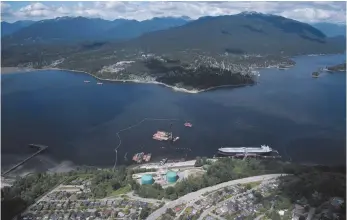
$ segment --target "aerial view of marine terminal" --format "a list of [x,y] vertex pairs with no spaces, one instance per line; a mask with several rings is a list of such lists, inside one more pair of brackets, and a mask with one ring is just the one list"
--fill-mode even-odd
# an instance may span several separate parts
[[346,1],[115,1],[1,1],[1,220],[342,220],[346,218]]

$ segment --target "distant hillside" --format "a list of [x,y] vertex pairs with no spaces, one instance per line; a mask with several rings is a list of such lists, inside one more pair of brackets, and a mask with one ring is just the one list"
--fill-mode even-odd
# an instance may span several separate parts
[[118,19],[111,21],[101,19],[80,17],[60,17],[58,18],[39,21],[30,26],[13,31],[11,35],[4,37],[3,40],[6,44],[41,43],[64,43],[68,42],[71,43],[85,41],[99,41],[123,39],[128,39],[137,37],[147,32],[161,30],[185,24],[188,21],[184,18],[173,18],[169,17],[161,18],[156,18],[139,22],[135,20]]
[[237,54],[255,53],[258,54],[285,54],[290,55],[316,53],[329,53],[344,52],[345,45],[341,44],[342,39],[331,39],[326,37],[325,34],[308,24],[289,19],[279,16],[249,12],[246,12],[235,15],[212,17],[204,17],[179,27],[176,27],[166,30],[148,33],[140,37],[129,41],[121,46],[142,48],[154,52],[166,52],[174,50],[178,50],[195,49],[219,53],[226,52]]
[[[38,44],[10,46],[2,49],[2,66],[22,66],[38,68],[56,67],[64,69],[70,69],[88,72],[100,78],[118,80],[134,80],[148,82],[158,82],[173,86],[190,90],[202,90],[217,86],[232,85],[236,86],[255,85],[257,76],[253,68],[292,66],[296,63],[289,59],[290,55],[340,53],[345,52],[345,37],[327,37],[324,33],[308,24],[278,16],[249,12],[245,12],[236,15],[212,17],[204,17],[197,20],[188,22],[184,19],[160,18],[141,22],[129,20],[116,21],[107,21],[96,19],[77,18],[72,21],[56,21],[61,25],[42,25],[45,21],[39,22],[17,32],[13,36],[30,29],[43,39],[48,40],[52,39],[52,33],[68,41],[72,39],[87,39],[91,42],[78,45]],[[94,37],[98,39],[101,32],[104,37],[116,39],[124,38],[122,42],[94,42],[89,40]],[[42,33],[42,30],[53,30],[49,33]],[[140,36],[134,39],[124,40],[133,36]],[[166,29],[160,31],[158,27]],[[31,35],[22,35],[27,37]]]
[[3,38],[3,42],[9,42],[13,44],[18,43],[56,42],[69,41],[80,41],[93,39],[99,37],[101,33],[111,28],[115,25],[112,21],[108,21],[101,19],[92,19],[81,17],[60,17],[58,18],[39,21],[10,35]]
[[33,24],[35,21],[24,20],[22,21],[18,21],[13,23],[5,22],[1,22],[1,37],[4,36],[12,34],[21,29]]
[[107,35],[114,39],[128,39],[138,37],[145,33],[161,30],[169,29],[170,28],[184,25],[185,24],[189,21],[185,18],[180,18],[164,17],[162,18],[154,18],[149,20],[139,21],[133,20],[128,22],[124,22],[124,23],[107,31]]
[[312,26],[318,29],[323,32],[326,36],[330,37],[339,36],[346,36],[346,25],[342,24],[324,23],[314,23],[316,24],[312,24]]

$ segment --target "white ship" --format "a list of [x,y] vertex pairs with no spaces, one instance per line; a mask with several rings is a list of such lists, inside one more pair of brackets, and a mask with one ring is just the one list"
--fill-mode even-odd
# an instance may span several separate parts
[[261,147],[223,147],[218,149],[218,153],[224,155],[233,156],[231,155],[244,154],[253,154],[262,155],[271,153],[273,150],[273,149],[266,145],[261,145]]

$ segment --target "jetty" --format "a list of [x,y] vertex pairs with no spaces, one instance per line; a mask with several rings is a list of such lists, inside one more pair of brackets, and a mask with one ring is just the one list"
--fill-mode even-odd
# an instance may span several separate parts
[[1,176],[5,176],[6,175],[20,166],[37,155],[48,148],[48,146],[35,144],[29,144],[29,147],[34,148],[38,148],[38,151],[28,157],[17,164],[13,166],[9,169],[1,174]]

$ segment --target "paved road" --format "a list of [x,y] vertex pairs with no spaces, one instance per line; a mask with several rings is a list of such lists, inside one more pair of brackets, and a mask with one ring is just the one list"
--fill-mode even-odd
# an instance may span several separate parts
[[221,220],[225,220],[225,219],[212,213],[209,214],[209,215],[217,219]]
[[159,203],[163,201],[161,200],[154,199],[148,198],[144,198],[133,195],[133,192],[130,192],[126,194],[129,198],[139,201],[150,203]]
[[[154,199],[148,198],[144,198],[133,195],[133,192],[130,192],[122,195],[126,195],[129,198],[133,200],[144,202],[151,203],[156,203],[165,202],[165,201]],[[101,199],[102,200],[108,200],[123,199],[122,197],[118,195],[119,196],[111,196]]]
[[263,214],[258,216],[253,220],[258,220],[262,219],[265,215],[266,214]]
[[183,196],[178,199],[173,201],[166,204],[162,207],[158,209],[146,218],[149,220],[155,220],[165,213],[168,208],[172,208],[180,204],[184,203],[188,203],[187,205],[193,204],[196,201],[203,198],[203,194],[208,192],[213,191],[229,186],[239,184],[243,184],[251,182],[261,181],[275,178],[285,174],[267,174],[269,175],[264,175],[245,178],[226,182],[199,190],[195,192],[190,193]]

